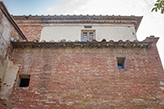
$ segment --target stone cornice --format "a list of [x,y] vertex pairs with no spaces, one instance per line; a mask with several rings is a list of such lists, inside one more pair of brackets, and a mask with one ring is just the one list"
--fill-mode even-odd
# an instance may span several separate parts
[[151,48],[151,47],[153,43],[156,44],[159,38],[160,37],[149,36],[151,37],[146,37],[146,39],[142,41],[136,41],[138,40],[133,41],[129,41],[129,40],[124,41],[120,40],[115,42],[113,40],[107,41],[105,40],[107,39],[103,39],[103,40],[98,42],[95,40],[94,40],[91,42],[81,42],[77,41],[73,42],[70,41],[66,42],[66,40],[62,40],[59,42],[55,42],[52,40],[49,42],[47,42],[43,40],[42,42],[38,42],[38,40],[30,41],[24,41],[24,42],[16,40],[13,40],[12,43],[13,48],[23,48],[27,47],[34,48],[40,48],[44,47],[49,48],[51,47],[56,48],[60,48],[60,47],[64,48],[69,47],[73,48],[78,47],[84,48],[87,47],[91,48],[95,47],[100,48],[104,47],[108,48],[111,47],[118,48],[116,47],[129,48]]
[[119,42],[108,41],[110,42],[12,42],[13,48],[23,48],[27,47],[34,48],[40,48],[44,47],[49,48],[51,47],[56,48],[61,48],[59,47],[65,48],[69,47],[73,48],[78,47],[84,48],[87,47],[91,48],[95,47],[100,48],[105,47],[109,48],[107,47],[111,47],[118,48],[116,47],[131,48],[150,48],[153,42],[135,42],[137,41],[132,42],[126,41],[128,42],[117,41]]

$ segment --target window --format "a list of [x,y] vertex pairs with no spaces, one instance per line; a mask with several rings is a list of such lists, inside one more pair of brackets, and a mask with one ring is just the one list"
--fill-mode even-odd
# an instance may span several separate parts
[[83,30],[81,33],[81,41],[93,41],[91,40],[95,39],[95,30]]
[[18,80],[16,86],[21,87],[28,87],[29,85],[30,79],[30,75],[23,75],[25,74],[21,75],[23,74],[19,75]]
[[117,65],[118,69],[124,69],[125,67],[125,58],[123,57],[117,57]]

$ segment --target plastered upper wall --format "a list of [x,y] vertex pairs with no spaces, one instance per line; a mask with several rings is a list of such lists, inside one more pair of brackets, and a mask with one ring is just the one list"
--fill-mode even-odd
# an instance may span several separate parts
[[[135,32],[135,28],[133,24],[94,24],[90,25],[86,24],[60,24],[52,25],[48,24],[50,25],[44,25],[43,30],[42,28],[41,36],[40,40],[44,40],[49,41],[53,39],[54,41],[58,41],[64,39],[67,41],[69,40],[74,41],[76,40],[81,41],[81,31],[84,30],[95,30],[96,38],[97,41],[101,41],[102,39],[118,41],[119,40],[124,40],[122,41],[128,40],[133,41],[137,39],[136,36]],[[92,28],[84,28],[84,26],[92,26]]]
[[64,39],[73,41],[77,40],[81,41],[81,30],[87,25],[92,26],[91,31],[93,28],[96,32],[96,40],[101,40],[104,38],[107,40],[112,40],[117,41],[121,39],[124,40],[135,40],[136,38],[135,32],[136,33],[140,23],[142,19],[142,16],[113,16],[105,15],[107,16],[97,15],[56,15],[50,16],[52,15],[45,16],[41,16],[35,15],[37,16],[28,15],[30,16],[13,16],[13,17],[29,41],[33,41],[35,39],[40,40],[44,40],[48,41],[52,39],[56,41]]

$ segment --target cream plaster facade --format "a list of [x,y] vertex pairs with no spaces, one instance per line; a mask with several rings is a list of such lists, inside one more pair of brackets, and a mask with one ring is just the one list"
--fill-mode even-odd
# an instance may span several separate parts
[[[43,25],[43,29],[42,29],[40,41],[45,40],[45,41],[49,41],[53,39],[56,42],[61,40],[64,39],[67,41],[70,40],[70,41],[74,41],[76,40],[81,41],[81,31],[84,30],[95,30],[96,38],[97,41],[101,41],[102,39],[106,39],[107,41],[112,40],[117,41],[121,40],[125,41],[128,40],[133,41],[137,39],[134,25],[132,24],[46,24],[48,25]],[[92,28],[84,28],[84,26],[92,26]]]

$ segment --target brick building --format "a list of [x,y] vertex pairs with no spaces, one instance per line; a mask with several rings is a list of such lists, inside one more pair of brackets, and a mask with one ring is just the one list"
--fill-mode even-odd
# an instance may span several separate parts
[[46,109],[44,108],[74,109],[78,109],[82,108],[87,109],[91,108],[100,109],[130,108],[135,109],[141,108],[142,109],[164,109],[164,75],[163,69],[156,45],[159,38],[157,37],[151,36],[142,41],[137,40],[136,33],[143,16],[102,16],[78,15],[31,16],[11,16],[8,12],[3,2],[0,2],[0,73],[0,107],[12,109],[33,108]]

